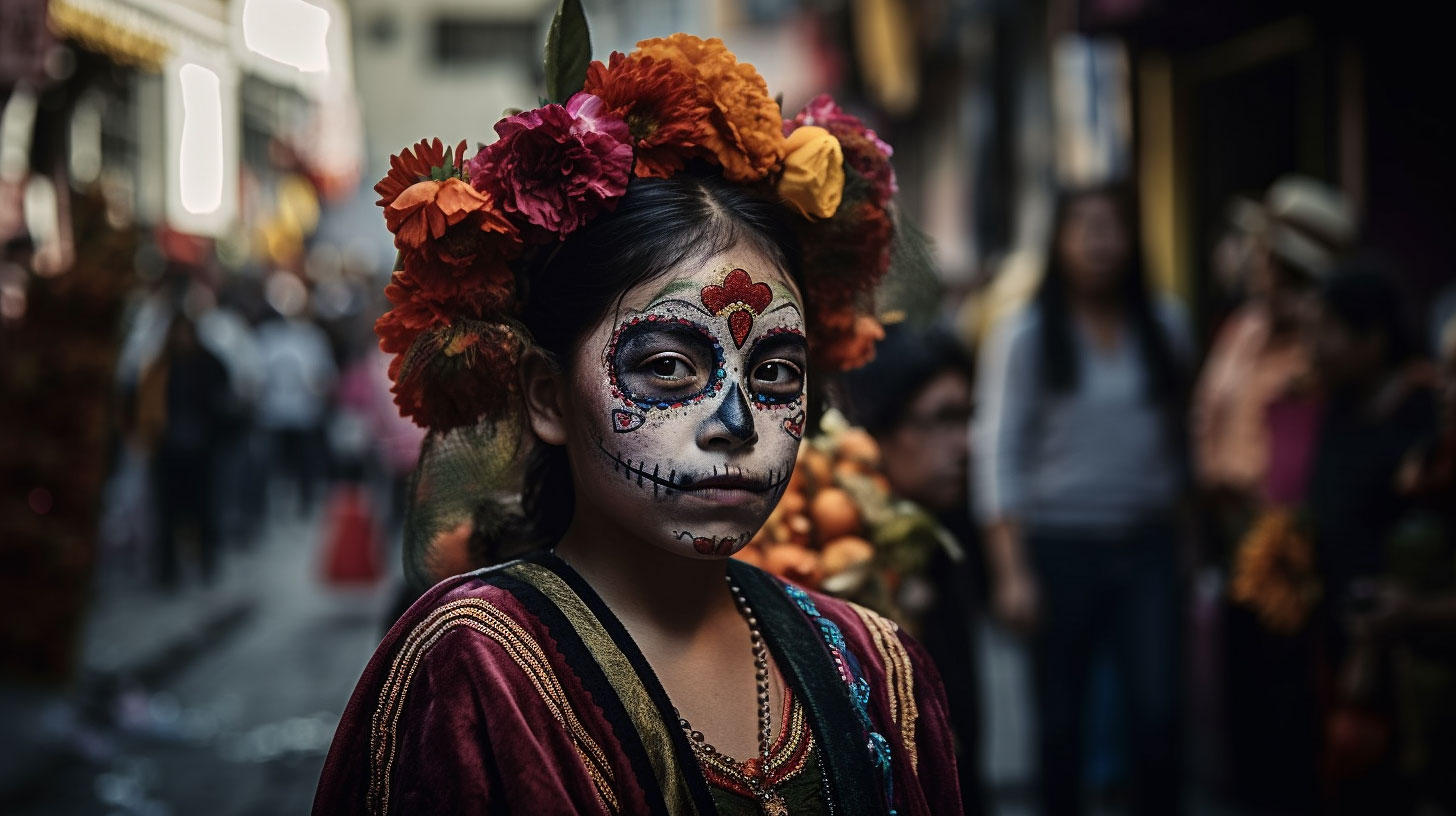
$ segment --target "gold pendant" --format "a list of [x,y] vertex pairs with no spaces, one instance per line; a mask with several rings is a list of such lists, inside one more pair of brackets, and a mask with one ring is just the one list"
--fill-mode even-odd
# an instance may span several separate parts
[[762,813],[766,816],[788,816],[789,810],[783,799],[775,791],[765,791],[760,794],[759,799]]

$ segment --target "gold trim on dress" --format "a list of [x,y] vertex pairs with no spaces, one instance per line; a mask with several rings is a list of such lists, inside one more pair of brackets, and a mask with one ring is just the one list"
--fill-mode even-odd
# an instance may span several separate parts
[[[640,738],[660,787],[669,813],[688,816],[699,812],[686,781],[685,769],[679,766],[673,736],[633,666],[589,607],[561,577],[548,568],[529,561],[520,561],[505,568],[507,573],[531,585],[548,598],[565,616],[615,691]],[[678,724],[671,722],[670,727],[675,730]]]
[[441,637],[460,627],[467,627],[491,639],[521,668],[555,718],[567,731],[602,804],[611,813],[620,813],[620,806],[613,789],[615,776],[604,752],[577,718],[568,698],[540,645],[512,618],[490,603],[479,599],[462,599],[441,606],[413,628],[392,663],[371,722],[370,747],[371,774],[368,801],[371,814],[387,814],[389,809],[390,779],[396,755],[399,723],[414,674],[429,651]]
[[918,771],[918,754],[916,742],[916,725],[919,714],[915,698],[913,668],[909,655],[898,635],[899,627],[896,623],[860,605],[849,604],[859,616],[869,633],[885,668],[887,690],[892,719],[900,729],[905,750],[913,771]]

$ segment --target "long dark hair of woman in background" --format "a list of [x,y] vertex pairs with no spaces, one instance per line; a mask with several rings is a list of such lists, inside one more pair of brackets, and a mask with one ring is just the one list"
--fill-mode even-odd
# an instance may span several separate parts
[[1179,613],[1175,521],[1184,481],[1181,411],[1187,336],[1179,311],[1155,300],[1146,280],[1132,194],[1118,184],[1062,192],[1057,204],[1044,277],[1033,301],[995,327],[981,357],[975,440],[977,510],[986,529],[993,611],[1012,629],[1031,636],[1040,724],[1041,782],[1048,814],[1080,811],[1084,709],[1097,657],[1111,652],[1126,711],[1134,812],[1171,814],[1179,811]]

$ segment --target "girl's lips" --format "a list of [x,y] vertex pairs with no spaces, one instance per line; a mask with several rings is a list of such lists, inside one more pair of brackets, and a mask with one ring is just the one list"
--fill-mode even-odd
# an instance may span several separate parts
[[696,488],[690,489],[684,489],[681,494],[688,498],[719,506],[743,506],[764,501],[766,493],[762,490],[753,490],[740,488],[722,487],[708,487]]
[[733,490],[757,492],[768,490],[772,485],[769,481],[751,479],[738,475],[719,475],[704,479],[700,479],[680,485],[679,489],[685,492],[695,492],[705,490]]

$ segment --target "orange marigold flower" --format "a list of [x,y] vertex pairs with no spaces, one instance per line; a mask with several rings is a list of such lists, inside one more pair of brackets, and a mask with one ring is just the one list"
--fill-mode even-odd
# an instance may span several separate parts
[[387,207],[403,192],[416,183],[431,178],[436,168],[442,168],[445,175],[458,175],[463,164],[466,141],[462,140],[447,161],[445,146],[438,137],[432,141],[422,140],[411,148],[407,148],[390,158],[390,169],[385,177],[376,184],[374,190],[382,197],[376,202],[376,206]]
[[385,209],[386,225],[396,235],[396,245],[401,249],[423,249],[428,242],[444,240],[450,228],[465,223],[471,230],[513,237],[516,231],[512,224],[496,209],[490,194],[476,190],[461,178],[449,178],[442,181],[427,180],[416,183],[400,193]]
[[739,62],[718,37],[705,40],[679,32],[669,37],[640,41],[633,55],[668,61],[696,77],[700,94],[711,106],[703,145],[715,156],[724,169],[725,178],[737,182],[758,181],[776,171],[782,163],[785,153],[782,119],[779,106],[768,93],[767,84],[751,64]]
[[705,142],[706,122],[712,112],[705,95],[701,95],[696,77],[671,62],[642,56],[627,56],[613,51],[608,64],[597,61],[590,62],[583,91],[601,98],[608,108],[627,122],[635,151],[634,176],[666,178],[683,168],[686,160],[700,153]]
[[1315,572],[1313,544],[1293,515],[1287,511],[1277,510],[1267,513],[1258,520],[1238,547],[1230,590],[1233,600],[1254,610],[1267,628],[1278,633],[1291,634],[1303,628],[1321,592]]

